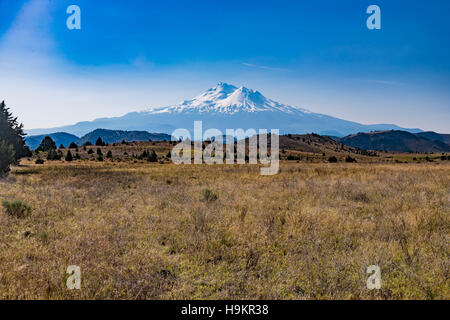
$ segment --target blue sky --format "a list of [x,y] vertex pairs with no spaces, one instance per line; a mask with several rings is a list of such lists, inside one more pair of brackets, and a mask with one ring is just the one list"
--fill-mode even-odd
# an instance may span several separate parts
[[[0,99],[5,99],[28,128],[58,126],[105,116],[118,116],[131,111],[170,105],[197,95],[221,81],[257,89],[269,98],[288,104],[362,123],[393,123],[406,127],[415,127],[449,133],[450,113],[450,26],[447,21],[450,1],[355,0],[275,1],[202,1],[186,0],[182,1],[32,0],[28,1],[0,0]],[[366,7],[376,3],[381,9],[382,30],[366,29]],[[66,7],[76,3],[81,9],[81,30],[68,30],[66,26]]]

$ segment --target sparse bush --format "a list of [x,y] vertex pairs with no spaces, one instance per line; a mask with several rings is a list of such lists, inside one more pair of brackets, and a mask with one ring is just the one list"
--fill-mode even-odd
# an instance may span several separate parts
[[24,202],[20,200],[15,200],[10,202],[5,200],[2,203],[2,204],[7,214],[14,217],[21,218],[31,213],[31,209],[32,210],[30,206]]
[[145,150],[138,156],[136,157],[140,160],[142,160],[148,158],[149,154],[147,150]]
[[100,162],[104,160],[102,155],[99,154],[97,158],[97,161],[101,161]]
[[209,189],[205,189],[201,191],[202,199],[203,200],[207,202],[213,202],[217,200],[218,199],[218,195],[216,193]]
[[49,234],[46,232],[44,231],[40,233],[38,237],[44,244],[48,244],[49,240]]
[[147,158],[147,161],[152,162],[157,162],[157,155],[155,151],[153,150],[152,149]]
[[348,155],[345,159],[345,162],[350,163],[358,162],[357,161],[357,160]]
[[93,154],[94,153],[93,149],[90,149],[86,152],[89,154]]
[[292,155],[288,155],[286,159],[290,161],[293,160],[300,160],[300,157]]
[[111,159],[112,158],[112,154],[111,150],[109,150],[106,155],[106,159],[107,158]]
[[37,158],[35,162],[35,164],[39,164],[40,166],[40,164],[44,164],[45,161],[43,159],[39,158]]
[[157,155],[155,151],[153,150],[149,151],[145,150],[137,157],[140,160],[147,160],[149,162],[157,162]]
[[337,163],[338,161],[338,159],[334,156],[332,156],[328,158],[328,162],[333,163]]
[[47,160],[51,161],[52,160],[61,160],[62,156],[62,155],[61,151],[57,151],[54,149],[52,149],[48,151],[47,156]]
[[349,197],[350,199],[355,201],[368,203],[370,201],[366,193],[361,191],[352,191]]
[[102,150],[99,148],[97,150],[97,155],[99,156],[103,156]]

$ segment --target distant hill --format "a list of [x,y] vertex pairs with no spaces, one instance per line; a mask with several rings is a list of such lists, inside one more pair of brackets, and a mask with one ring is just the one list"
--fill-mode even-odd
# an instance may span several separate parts
[[443,135],[444,141],[445,143],[449,145],[450,145],[450,134],[441,134],[442,137]]
[[70,143],[75,142],[80,138],[76,136],[68,133],[62,132],[58,132],[56,133],[52,133],[47,135],[27,136],[25,140],[26,140],[26,145],[30,147],[31,151],[37,148],[40,144],[44,138],[46,136],[50,136],[55,142],[58,147],[62,144],[66,147],[68,147]]
[[[337,139],[340,142],[349,146],[367,150],[381,150],[397,152],[450,152],[450,145],[447,144],[441,141],[428,139],[420,135],[398,130],[393,130],[389,131],[381,131],[366,133],[360,133],[351,135]],[[430,133],[424,136],[432,137],[436,137],[436,135]]]
[[90,143],[94,144],[99,137],[106,143],[118,143],[124,140],[129,142],[130,141],[171,141],[171,136],[167,134],[161,133],[150,133],[146,131],[129,131],[115,130],[101,129],[97,129],[80,138],[76,143],[79,145],[81,145],[89,141]]
[[429,132],[423,132],[417,133],[414,135],[431,140],[443,142],[450,145],[450,134],[441,134],[431,131],[427,131]]
[[279,141],[280,149],[293,150],[302,152],[315,153],[325,153],[333,152],[346,153],[350,153],[362,155],[375,155],[375,153],[364,150],[354,147],[342,144],[343,143],[338,142],[327,136],[322,136],[317,134],[311,133],[313,134],[295,135],[290,134],[281,136]]
[[[321,155],[324,153],[328,155],[338,153],[346,155],[354,154],[352,155],[376,156],[377,152],[364,150],[346,145],[336,141],[327,136],[323,136],[313,133],[309,134],[295,134],[279,135],[279,148],[281,153],[284,154],[284,151],[294,151],[304,153],[312,153]],[[271,149],[271,139],[267,137],[267,148]],[[249,142],[249,138],[245,138],[247,149]],[[226,138],[223,137],[225,143]]]
[[105,143],[117,143],[124,140],[129,142],[132,141],[170,141],[172,136],[162,133],[150,133],[146,131],[125,131],[117,130],[97,129],[80,138],[74,135],[64,132],[51,133],[43,135],[29,136],[26,137],[26,144],[33,150],[38,147],[45,136],[50,136],[55,142],[58,147],[62,144],[67,147],[73,142],[80,145],[90,141],[93,145],[100,136]]

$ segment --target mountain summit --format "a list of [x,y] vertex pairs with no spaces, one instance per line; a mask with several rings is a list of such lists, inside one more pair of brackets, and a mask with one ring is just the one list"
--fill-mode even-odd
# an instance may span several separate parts
[[389,124],[365,125],[309,111],[308,110],[282,104],[267,98],[260,92],[243,86],[239,87],[221,82],[191,100],[186,100],[171,106],[153,109],[149,111],[129,113],[121,117],[96,119],[90,122],[81,122],[71,126],[49,129],[38,129],[28,130],[28,134],[46,134],[59,131],[63,131],[80,136],[98,128],[117,130],[141,130],[171,134],[175,129],[184,128],[192,131],[194,121],[202,120],[204,130],[210,128],[220,129],[223,133],[227,129],[279,129],[281,134],[292,133],[301,134],[315,132],[323,135],[342,136],[360,132],[388,130],[403,130],[413,132],[420,132],[420,129],[407,129]]
[[234,114],[240,112],[261,112],[265,111],[274,112],[281,112],[293,114],[300,111],[295,108],[278,103],[265,97],[259,92],[242,86],[238,88],[229,84],[220,82],[218,85],[208,90],[202,94],[190,100],[186,100],[176,105],[155,110],[154,113],[209,113]]

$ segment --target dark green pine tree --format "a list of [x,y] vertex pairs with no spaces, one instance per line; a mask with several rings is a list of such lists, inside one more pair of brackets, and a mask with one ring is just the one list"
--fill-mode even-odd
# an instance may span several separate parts
[[70,149],[67,153],[66,157],[65,158],[66,161],[69,162],[73,161],[73,157],[71,152]]
[[23,130],[23,125],[18,123],[17,118],[13,116],[7,107],[3,100],[0,104],[0,140],[3,140],[6,144],[11,145],[14,151],[14,162],[18,163],[17,162],[20,158],[32,156],[29,148],[25,144],[25,137],[26,135]]
[[105,144],[100,136],[96,141],[96,144],[94,145],[99,146],[105,146]]
[[51,137],[47,136],[45,136],[38,148],[37,147],[36,151],[41,151],[46,152],[51,150],[55,150],[57,149],[56,144]]
[[15,159],[14,155],[15,155],[12,145],[8,144],[4,141],[0,139],[0,178],[7,174],[10,169],[10,164],[14,163]]

